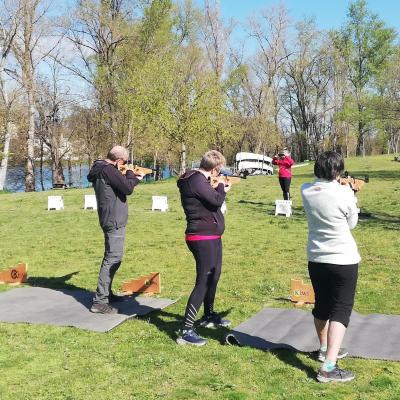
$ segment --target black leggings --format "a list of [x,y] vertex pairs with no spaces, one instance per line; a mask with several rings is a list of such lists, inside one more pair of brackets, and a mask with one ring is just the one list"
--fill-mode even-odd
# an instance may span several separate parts
[[188,329],[192,328],[201,304],[204,302],[204,311],[205,315],[210,315],[213,311],[214,301],[218,282],[221,274],[222,256],[222,243],[221,239],[214,239],[212,240],[187,241],[187,246],[194,256],[196,264],[196,279],[194,288],[189,298],[186,308],[184,322],[184,328]]
[[308,265],[309,273],[315,294],[315,306],[312,312],[315,318],[325,321],[327,320],[340,322],[346,327],[348,326],[350,317],[354,303],[355,292],[358,274],[358,264],[348,265],[337,265],[333,264],[309,262]]
[[284,201],[285,200],[290,200],[290,190],[291,178],[279,177],[279,181],[283,194]]

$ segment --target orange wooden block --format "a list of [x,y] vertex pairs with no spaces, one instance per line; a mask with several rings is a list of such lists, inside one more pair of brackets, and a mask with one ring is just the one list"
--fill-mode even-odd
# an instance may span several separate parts
[[310,284],[303,284],[303,280],[297,279],[291,279],[291,301],[300,305],[307,303],[315,303],[315,297],[312,285]]
[[15,285],[17,285],[21,283],[26,282],[27,278],[27,271],[28,267],[26,263],[21,263],[16,266],[11,268],[11,269],[3,271],[0,272],[0,283],[5,283]]
[[160,274],[158,273],[150,273],[149,275],[143,276],[139,278],[128,281],[123,283],[122,287],[122,291],[124,294],[141,293],[145,293],[152,294],[161,293],[161,289]]

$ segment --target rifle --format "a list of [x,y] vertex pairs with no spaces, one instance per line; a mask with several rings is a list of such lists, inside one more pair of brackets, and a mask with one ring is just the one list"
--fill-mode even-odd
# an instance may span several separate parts
[[224,185],[231,185],[239,183],[242,179],[246,179],[246,175],[245,177],[235,176],[221,175],[219,176],[210,178],[210,183],[213,188],[217,187],[219,183],[224,183]]
[[153,173],[153,170],[149,168],[142,167],[137,165],[129,164],[125,164],[127,165],[119,165],[118,168],[120,172],[124,175],[125,175],[128,170],[132,170],[135,175],[141,175],[139,174],[147,175]]
[[365,174],[364,178],[355,177],[349,175],[348,171],[344,171],[344,176],[339,178],[339,183],[343,185],[349,185],[351,189],[355,192],[357,192],[361,190],[365,183],[369,183],[369,176]]

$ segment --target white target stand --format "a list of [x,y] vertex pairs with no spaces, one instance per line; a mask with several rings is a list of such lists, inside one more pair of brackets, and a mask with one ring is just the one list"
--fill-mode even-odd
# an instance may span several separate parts
[[64,210],[64,207],[63,196],[48,196],[48,210]]
[[163,212],[167,211],[168,209],[168,203],[167,196],[152,196],[152,211],[159,210]]
[[275,203],[276,208],[275,209],[275,216],[278,215],[285,215],[286,217],[290,217],[292,214],[292,201],[290,200],[276,200]]
[[97,203],[96,196],[94,195],[85,195],[84,198],[84,209],[88,209],[97,210]]

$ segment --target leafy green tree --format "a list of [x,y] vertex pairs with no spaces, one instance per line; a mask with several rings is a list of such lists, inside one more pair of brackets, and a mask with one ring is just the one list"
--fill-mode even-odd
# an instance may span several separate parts
[[349,5],[347,21],[334,43],[341,51],[343,56],[347,63],[348,69],[348,79],[351,84],[353,93],[352,101],[354,104],[349,107],[354,110],[354,114],[353,119],[356,123],[357,131],[357,155],[365,154],[364,141],[369,128],[370,119],[370,110],[368,110],[368,92],[373,89],[376,78],[382,70],[386,67],[388,59],[393,52],[393,42],[395,38],[395,32],[392,28],[388,28],[385,24],[377,15],[370,12],[367,8],[367,4],[365,0],[357,0]]
[[371,106],[375,124],[382,134],[382,150],[386,149],[388,153],[392,152],[396,154],[399,150],[400,140],[400,47],[396,46],[395,50],[389,59],[386,67],[379,75],[377,82],[378,93],[374,95],[371,101]]
[[[210,71],[205,68],[204,53],[198,41],[198,16],[190,1],[184,3],[181,7],[175,8],[170,0],[154,0],[145,8],[142,20],[137,28],[136,42],[123,48],[125,64],[119,78],[119,104],[129,119],[129,135],[131,147],[135,149],[135,158],[151,156],[155,165],[157,158],[170,159],[170,152],[179,152],[180,173],[186,169],[187,152],[191,151],[193,156],[203,149],[207,141],[216,143],[216,136],[212,134],[217,124],[219,126],[225,110],[222,106],[220,87],[215,84],[215,79]],[[151,147],[144,145],[151,142]]]
[[118,91],[118,107],[120,120],[124,122],[120,126],[120,131],[124,133],[125,143],[130,150],[132,159],[142,159],[153,158],[153,163],[157,164],[157,158],[168,149],[159,126],[155,121],[164,119],[162,102],[164,98],[163,90],[165,85],[164,81],[169,79],[171,62],[175,51],[175,37],[173,33],[173,9],[172,2],[168,0],[154,0],[143,9],[143,17],[140,21],[130,24],[128,28],[129,33],[127,42],[120,48],[119,57],[123,60],[123,64],[119,71],[117,83]]

